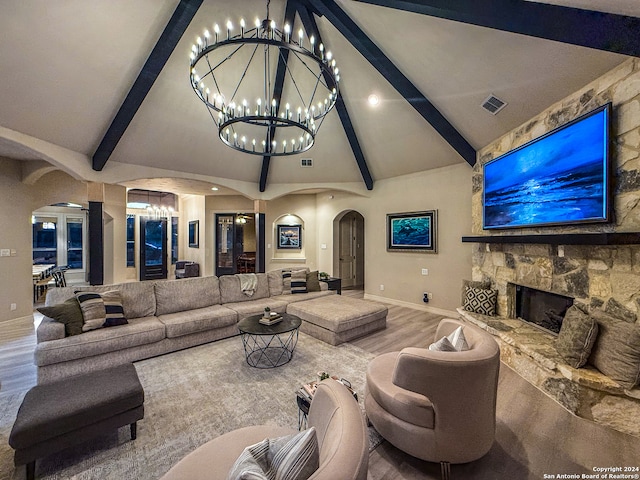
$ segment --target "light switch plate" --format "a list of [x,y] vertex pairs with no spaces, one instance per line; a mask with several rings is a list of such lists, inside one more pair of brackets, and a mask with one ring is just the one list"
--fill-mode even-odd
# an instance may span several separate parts
[[6,257],[10,256],[11,252],[10,249],[0,249],[0,256],[5,257],[6,255]]

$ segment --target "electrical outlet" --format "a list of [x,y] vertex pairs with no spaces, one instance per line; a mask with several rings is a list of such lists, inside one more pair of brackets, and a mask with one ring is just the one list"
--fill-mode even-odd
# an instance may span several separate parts
[[423,275],[428,275],[428,269],[424,268],[422,268],[421,273]]
[[428,293],[428,298],[431,299],[433,299],[433,293],[431,292]]
[[382,284],[380,284],[379,289],[380,291],[384,291],[384,285]]
[[17,307],[16,303],[11,303],[10,305],[10,309],[11,311],[15,311],[17,308]]
[[565,250],[563,245],[558,245],[557,250],[558,257],[564,257],[565,255]]

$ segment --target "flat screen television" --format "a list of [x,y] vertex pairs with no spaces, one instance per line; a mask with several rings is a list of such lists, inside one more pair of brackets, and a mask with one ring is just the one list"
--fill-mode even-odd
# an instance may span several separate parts
[[588,223],[608,222],[611,218],[610,160],[609,147],[611,104],[609,103],[586,114],[485,164],[483,168],[484,179],[483,202],[483,229],[517,228]]

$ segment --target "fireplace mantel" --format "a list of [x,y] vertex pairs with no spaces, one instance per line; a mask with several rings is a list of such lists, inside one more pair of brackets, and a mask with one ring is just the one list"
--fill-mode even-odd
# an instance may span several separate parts
[[640,232],[626,232],[622,233],[577,233],[555,234],[508,235],[497,235],[463,236],[461,242],[474,243],[489,243],[514,244],[518,243],[535,244],[566,245],[631,245],[640,244]]

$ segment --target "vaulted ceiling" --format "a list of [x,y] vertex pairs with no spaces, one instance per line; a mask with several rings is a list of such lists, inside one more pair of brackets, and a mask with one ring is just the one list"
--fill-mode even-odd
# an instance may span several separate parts
[[[545,2],[510,0],[479,2],[472,0],[287,0],[271,0],[269,15],[281,25],[287,9],[295,17],[294,30],[315,31],[334,54],[341,71],[340,100],[323,125],[314,147],[302,156],[265,158],[236,152],[222,144],[206,109],[190,88],[187,57],[194,40],[213,24],[265,16],[266,0],[64,0],[5,0],[0,5],[0,28],[4,34],[0,49],[0,156],[28,161],[42,159],[81,179],[150,188],[162,184],[183,193],[207,193],[212,185],[221,186],[224,193],[239,192],[252,198],[268,198],[289,192],[333,188],[364,192],[375,188],[375,181],[459,163],[474,164],[476,151],[632,56],[640,56],[640,1],[634,0],[561,0]],[[494,117],[480,106],[491,93],[508,104]],[[300,167],[300,158],[313,158],[313,168]],[[381,98],[378,107],[368,105],[370,93]]]

